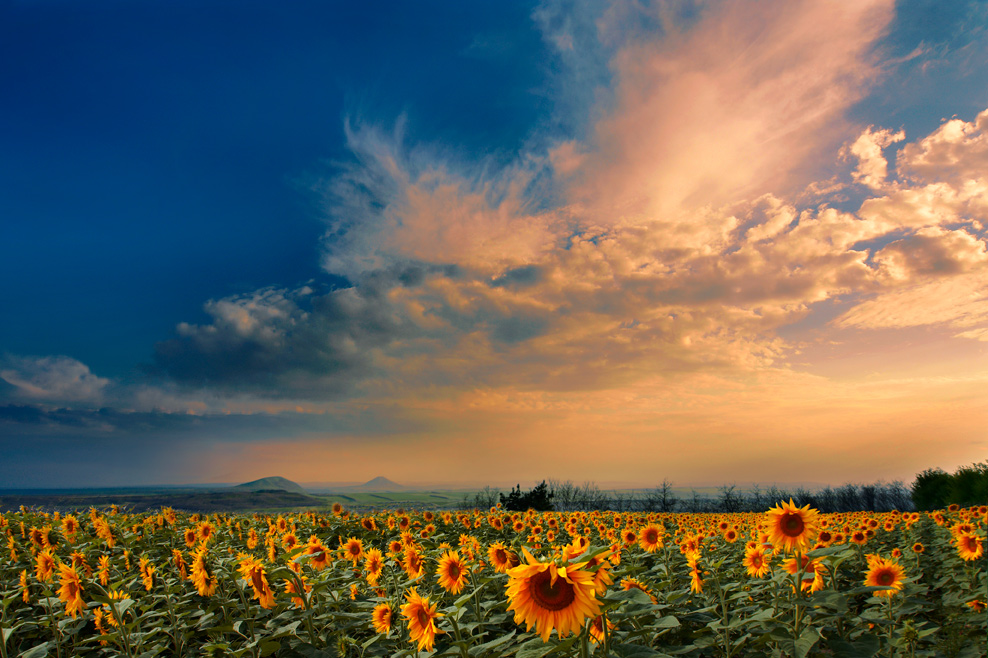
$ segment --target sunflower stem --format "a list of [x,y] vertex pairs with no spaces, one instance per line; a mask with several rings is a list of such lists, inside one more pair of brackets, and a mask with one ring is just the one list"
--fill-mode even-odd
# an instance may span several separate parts
[[462,658],[469,658],[469,654],[463,641],[459,626],[456,620],[456,612],[448,617],[453,627],[457,643],[459,647]]
[[49,617],[49,621],[56,643],[56,655],[60,658],[62,654],[61,652],[60,629],[55,621],[53,611],[51,605],[50,589],[46,593],[45,602]]
[[794,585],[794,600],[793,647],[800,636],[801,631],[802,613],[801,593],[803,578],[805,572],[801,550],[797,549],[795,558],[797,566]]

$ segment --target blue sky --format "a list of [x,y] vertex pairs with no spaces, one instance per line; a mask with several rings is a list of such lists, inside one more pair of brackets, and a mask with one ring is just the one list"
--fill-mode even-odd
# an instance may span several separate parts
[[[984,458],[986,350],[984,136],[980,115],[988,108],[988,2],[750,3],[456,3],[62,2],[0,4],[0,278],[0,447],[10,456],[0,468],[0,486],[239,481],[276,474],[303,481],[365,479],[381,474],[399,481],[501,482],[552,477],[645,484],[654,479],[787,481],[795,460],[763,466],[787,442],[787,428],[815,427],[805,440],[842,446],[810,481],[906,478],[928,466],[952,467]],[[763,434],[774,427],[762,450],[709,462],[662,459],[688,440],[716,450]],[[869,456],[898,447],[894,464],[846,467],[852,439]],[[453,453],[445,469],[425,457],[436,450]],[[616,447],[609,458],[588,456],[609,440]],[[932,431],[949,443],[945,452],[924,440]],[[639,468],[625,468],[627,454],[641,455]],[[477,455],[501,454],[478,469]],[[522,468],[510,454],[534,455]]]

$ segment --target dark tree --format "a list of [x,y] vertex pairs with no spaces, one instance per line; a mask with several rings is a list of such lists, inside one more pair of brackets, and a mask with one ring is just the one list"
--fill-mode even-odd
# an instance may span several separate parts
[[552,502],[553,494],[544,480],[541,483],[528,492],[523,494],[521,492],[520,485],[518,485],[506,496],[503,494],[499,494],[502,505],[505,509],[515,511],[525,511],[529,509],[533,509],[537,511],[549,511],[553,510],[553,504]]
[[946,507],[950,493],[952,477],[940,468],[928,469],[917,475],[916,479],[911,488],[912,500],[917,510],[929,511]]

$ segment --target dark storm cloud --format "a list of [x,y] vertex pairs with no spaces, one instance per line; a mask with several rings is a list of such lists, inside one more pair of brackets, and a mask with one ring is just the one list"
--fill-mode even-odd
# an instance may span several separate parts
[[[320,295],[308,286],[297,290],[263,289],[250,294],[208,302],[204,307],[214,320],[206,326],[179,324],[178,337],[157,344],[153,371],[184,384],[266,390],[268,394],[305,395],[306,391],[321,394],[343,392],[372,369],[371,351],[386,346],[408,329],[403,319],[390,308],[381,284],[329,291]],[[404,276],[412,281],[421,274],[407,271]]]

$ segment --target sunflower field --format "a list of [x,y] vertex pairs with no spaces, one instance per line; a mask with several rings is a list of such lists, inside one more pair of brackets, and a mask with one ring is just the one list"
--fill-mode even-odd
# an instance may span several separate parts
[[189,515],[166,508],[154,513],[129,514],[113,508],[63,515],[26,510],[0,515],[1,658],[53,656],[280,656],[287,657],[456,656],[467,658],[563,656],[633,658],[672,656],[986,656],[986,534],[988,507],[952,508],[933,512],[823,514],[789,501],[760,514],[719,514],[580,512],[507,512],[501,509],[406,513],[401,510],[356,514],[340,508],[290,515]]

